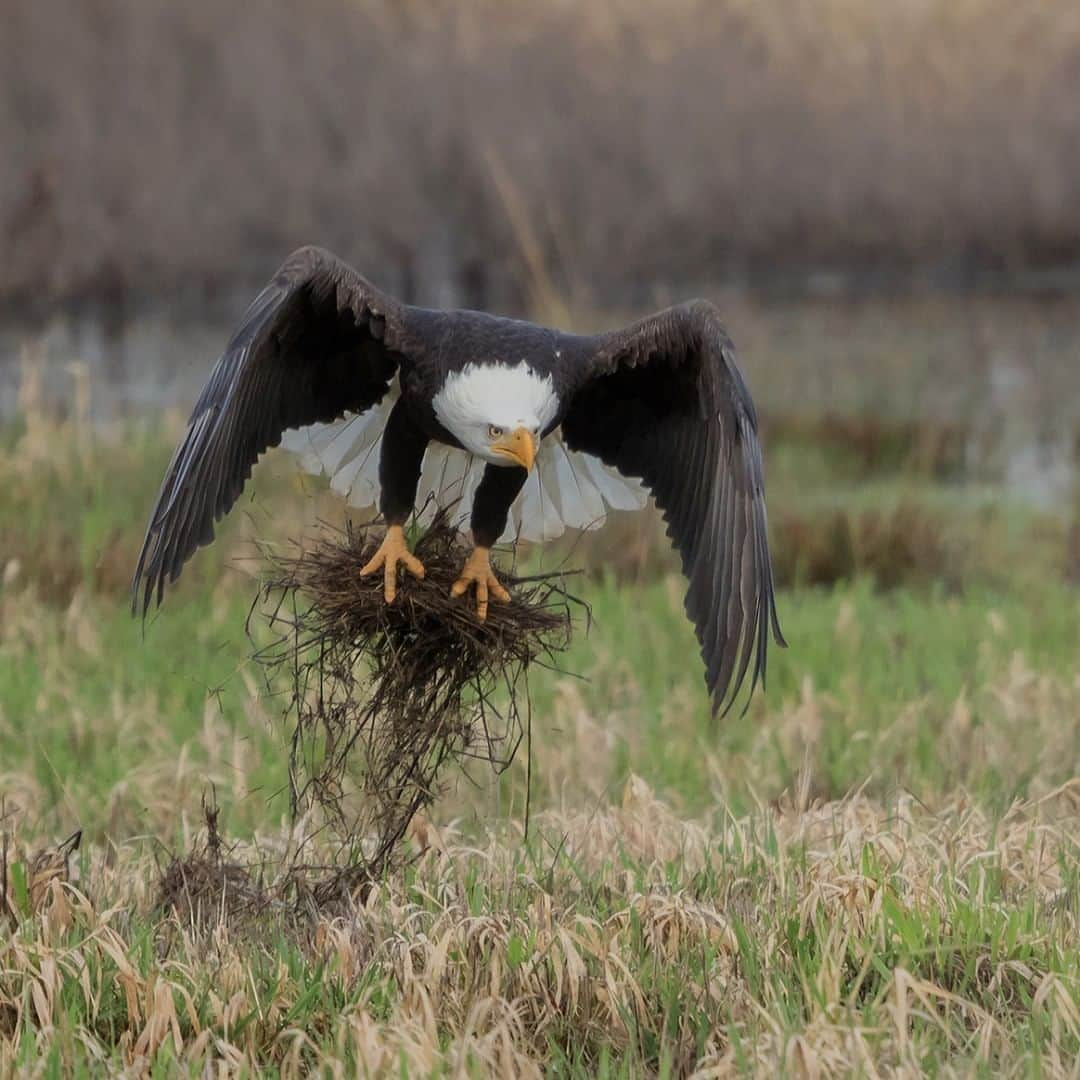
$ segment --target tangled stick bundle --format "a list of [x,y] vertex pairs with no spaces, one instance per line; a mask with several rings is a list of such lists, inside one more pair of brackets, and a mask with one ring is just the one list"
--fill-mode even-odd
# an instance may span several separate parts
[[228,858],[219,831],[219,810],[216,801],[208,802],[204,795],[202,808],[206,830],[205,840],[196,840],[186,856],[172,855],[160,877],[157,887],[157,905],[159,909],[174,913],[183,927],[209,928],[224,920],[233,922],[258,918],[276,900],[261,880],[261,874],[254,874],[251,868]]
[[379,532],[369,524],[326,533],[313,547],[289,556],[269,554],[271,573],[259,595],[277,640],[257,653],[274,684],[283,676],[292,688],[287,712],[292,724],[290,774],[294,815],[317,806],[328,815],[349,849],[349,880],[370,879],[385,871],[414,813],[435,799],[440,772],[448,762],[481,759],[499,771],[510,765],[528,724],[527,670],[535,662],[550,663],[570,642],[572,604],[581,603],[566,591],[562,573],[504,578],[513,600],[508,604],[491,603],[486,621],[479,621],[472,598],[451,599],[450,590],[468,554],[455,528],[441,511],[414,548],[427,573],[423,579],[404,578],[393,605],[384,602],[382,574],[361,578],[358,572],[378,547]]

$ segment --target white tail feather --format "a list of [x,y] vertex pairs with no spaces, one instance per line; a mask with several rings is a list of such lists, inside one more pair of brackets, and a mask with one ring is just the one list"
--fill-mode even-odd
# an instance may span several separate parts
[[[603,525],[608,509],[633,510],[644,507],[648,496],[640,482],[624,477],[592,456],[568,450],[557,431],[542,442],[535,466],[513,507],[501,540],[549,541],[569,529],[595,529]],[[396,385],[379,406],[363,414],[286,433],[281,445],[300,456],[300,464],[307,472],[329,475],[331,488],[358,509],[377,506],[379,497],[378,471],[383,429],[398,394]],[[473,500],[485,463],[461,450],[432,442],[426,452],[415,504],[420,522],[429,523],[437,506],[450,507],[452,520],[462,529],[467,528]]]

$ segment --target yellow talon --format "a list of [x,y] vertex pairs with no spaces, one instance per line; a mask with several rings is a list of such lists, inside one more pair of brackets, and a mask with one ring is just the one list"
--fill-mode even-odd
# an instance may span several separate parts
[[385,537],[374,555],[360,571],[360,576],[367,576],[382,568],[384,572],[384,596],[387,603],[392,603],[396,595],[398,563],[402,564],[406,570],[418,578],[425,577],[425,568],[419,560],[409,552],[405,538],[403,526],[397,525],[390,525],[387,530]]
[[477,546],[467,560],[458,578],[451,588],[451,597],[458,597],[466,593],[470,587],[475,584],[477,601],[477,614],[480,620],[486,620],[489,596],[502,603],[510,602],[510,595],[495,575],[491,566],[489,548]]

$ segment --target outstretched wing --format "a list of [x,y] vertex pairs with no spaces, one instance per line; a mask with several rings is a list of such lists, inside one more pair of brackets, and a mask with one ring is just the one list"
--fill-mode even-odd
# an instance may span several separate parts
[[751,692],[759,677],[764,678],[769,627],[778,645],[785,645],[776,613],[767,531],[762,458],[754,406],[734,359],[734,349],[711,303],[697,301],[662,312],[620,331],[596,337],[590,360],[570,377],[576,387],[561,429],[569,447],[593,454],[628,477],[641,478],[662,511],[688,581],[685,605],[697,631],[714,710],[732,706],[752,662]]
[[310,247],[296,251],[252,303],[215,367],[194,408],[185,433],[173,455],[151,515],[132,584],[133,608],[147,611],[154,597],[161,601],[166,580],[175,581],[188,557],[214,537],[214,523],[233,506],[262,451],[278,444],[285,429],[337,418],[347,411],[359,413],[380,402],[393,379],[404,347],[403,307],[374,288],[345,263],[326,251]]

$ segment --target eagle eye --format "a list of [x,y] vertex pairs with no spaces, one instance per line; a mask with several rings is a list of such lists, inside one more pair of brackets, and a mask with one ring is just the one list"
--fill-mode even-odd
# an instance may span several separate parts
[[488,429],[488,434],[491,439],[495,439],[501,437],[504,433],[504,428],[494,425],[490,425]]

